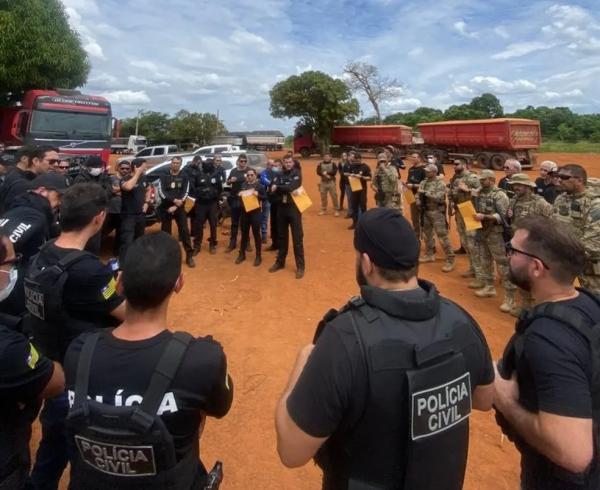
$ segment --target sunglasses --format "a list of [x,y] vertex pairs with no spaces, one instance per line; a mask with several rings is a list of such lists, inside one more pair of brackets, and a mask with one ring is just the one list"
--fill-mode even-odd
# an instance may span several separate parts
[[556,176],[562,180],[568,180],[572,178],[574,176],[563,174],[559,174]]
[[50,159],[48,160],[47,160],[50,166],[51,165],[57,165],[60,161],[60,159]]
[[515,253],[519,253],[525,256],[539,260],[541,262],[545,269],[549,270],[549,268],[547,264],[539,257],[533,254],[514,248],[511,242],[506,242],[505,245],[505,251],[507,256],[510,257],[514,255]]
[[62,170],[68,170],[70,168],[67,164],[67,166],[59,165],[58,168]]
[[244,163],[248,162],[246,161],[248,160],[239,160],[239,162]]

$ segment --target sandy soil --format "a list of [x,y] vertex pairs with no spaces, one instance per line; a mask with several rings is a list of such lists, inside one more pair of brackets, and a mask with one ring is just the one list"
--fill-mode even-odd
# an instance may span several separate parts
[[[288,257],[287,269],[271,275],[267,270],[274,260],[273,253],[264,252],[262,267],[254,268],[251,260],[239,265],[234,264],[235,254],[223,253],[228,237],[220,233],[219,254],[210,257],[205,249],[198,257],[196,270],[185,269],[185,288],[173,298],[169,318],[171,328],[186,330],[196,335],[212,335],[224,345],[235,386],[235,400],[230,413],[221,420],[209,420],[201,443],[202,460],[210,467],[216,459],[224,460],[224,489],[268,488],[311,489],[319,487],[320,471],[311,464],[296,470],[288,470],[280,463],[276,452],[273,416],[275,405],[283,390],[298,350],[311,340],[317,322],[330,307],[338,307],[357,292],[354,276],[354,255],[351,232],[346,229],[350,221],[330,215],[317,216],[319,198],[315,168],[317,158],[303,161],[304,184],[314,203],[304,216],[306,275],[302,281],[295,280],[293,256]],[[492,413],[474,412],[471,421],[471,441],[465,488],[471,490],[484,488],[489,490],[518,488],[519,458],[512,444],[502,440]],[[441,293],[461,304],[480,322],[495,357],[499,357],[514,327],[514,319],[497,310],[502,298],[477,299],[458,275],[467,268],[465,256],[458,256],[456,270],[449,274],[441,273],[442,257],[438,255],[438,262],[421,267],[421,276],[436,283]],[[540,154],[537,160],[552,159],[559,163],[576,162],[584,164],[592,176],[600,176],[600,155],[580,154]],[[456,247],[458,242],[453,223],[452,240]],[[37,447],[38,427],[31,448]]]

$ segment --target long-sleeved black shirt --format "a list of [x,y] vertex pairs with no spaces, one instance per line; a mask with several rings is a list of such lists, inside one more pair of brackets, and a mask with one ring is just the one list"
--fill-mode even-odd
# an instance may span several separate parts
[[159,180],[158,193],[162,201],[160,206],[168,207],[172,206],[175,199],[185,200],[189,194],[190,186],[188,178],[181,170],[178,174],[174,175],[170,172],[161,176]]
[[273,183],[276,187],[274,193],[282,197],[282,203],[288,203],[292,201],[289,197],[290,193],[299,188],[302,184],[302,178],[301,171],[293,167],[292,170],[285,170],[281,173],[275,175]]

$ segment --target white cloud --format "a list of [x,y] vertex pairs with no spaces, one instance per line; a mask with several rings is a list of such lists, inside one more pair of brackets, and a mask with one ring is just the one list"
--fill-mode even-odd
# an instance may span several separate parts
[[453,90],[455,94],[462,98],[466,98],[473,97],[475,93],[475,91],[470,87],[466,85],[457,85],[453,87]]
[[71,0],[72,6],[66,6],[65,10],[71,27],[80,34],[83,47],[90,57],[93,59],[105,60],[106,58],[102,48],[89,28],[83,23],[81,15],[78,11],[86,9],[90,9],[90,13],[97,12],[98,8],[93,0]]
[[575,90],[568,91],[561,93],[553,91],[548,91],[544,92],[544,96],[548,99],[551,100],[571,98],[577,98],[583,96],[583,92],[578,89],[573,89]]
[[424,51],[423,47],[419,46],[412,49],[408,52],[408,55],[412,57],[417,57],[423,54]]
[[532,42],[522,42],[509,45],[502,51],[491,56],[492,59],[500,60],[504,60],[512,58],[519,57],[538,51],[549,49],[556,45],[535,41]]
[[273,47],[262,37],[247,31],[237,30],[231,34],[230,38],[233,43],[240,45],[244,45],[253,47],[257,49],[263,53],[269,53],[273,51]]
[[382,105],[391,110],[392,111],[411,111],[423,105],[422,101],[420,99],[413,97],[396,97],[384,101]]
[[104,97],[109,100],[112,104],[135,105],[142,105],[150,103],[150,99],[145,91],[117,90],[118,91],[107,92],[100,94]]
[[159,81],[159,82],[143,78],[140,78],[136,76],[131,75],[127,77],[127,81],[134,85],[152,88],[168,87],[172,86],[168,82],[164,81]]
[[474,38],[474,39],[479,37],[479,33],[475,32],[470,32],[466,23],[464,20],[460,20],[453,23],[453,29],[458,32],[462,36],[470,38]]
[[502,80],[496,77],[490,76],[476,76],[471,79],[471,83],[479,87],[480,89],[489,90],[502,94],[514,92],[520,93],[521,92],[531,92],[536,90],[536,86],[533,82],[523,79],[519,79],[511,82]]
[[505,26],[498,26],[494,28],[493,32],[498,36],[504,39],[507,39],[511,36]]

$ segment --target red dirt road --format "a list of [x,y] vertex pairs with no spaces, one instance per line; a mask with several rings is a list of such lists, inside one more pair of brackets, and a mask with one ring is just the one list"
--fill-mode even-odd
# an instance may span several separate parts
[[[219,254],[210,257],[205,248],[198,257],[196,270],[185,269],[185,288],[172,301],[169,318],[170,328],[186,330],[196,335],[212,335],[224,345],[235,387],[234,403],[230,413],[222,420],[209,419],[201,441],[201,454],[205,465],[210,467],[217,458],[224,462],[224,489],[244,490],[250,488],[281,489],[319,489],[320,471],[311,464],[296,470],[286,469],[278,460],[273,418],[275,405],[285,386],[298,350],[311,340],[317,322],[330,307],[339,307],[358,290],[354,277],[354,255],[351,232],[346,229],[350,222],[341,217],[317,216],[319,201],[315,171],[316,159],[303,161],[304,184],[314,203],[304,216],[306,274],[303,280],[295,280],[293,255],[289,255],[285,270],[270,275],[267,270],[274,260],[273,253],[263,252],[263,265],[258,268],[252,267],[252,258],[241,265],[234,265],[236,255],[223,253],[228,238],[220,233]],[[519,461],[517,452],[509,441],[502,441],[492,413],[475,412],[471,419],[471,439],[465,489],[511,490],[518,487]],[[438,262],[421,267],[420,276],[436,283],[442,294],[460,303],[480,322],[495,358],[499,357],[513,329],[514,319],[498,310],[501,298],[477,299],[459,274],[466,269],[465,256],[458,256],[457,268],[450,274],[440,273],[443,262],[438,254]],[[584,164],[593,176],[600,176],[600,155],[544,154],[538,160],[553,158],[559,163],[576,161]],[[453,225],[453,245],[458,244]],[[33,440],[32,448],[37,448],[37,440]]]

